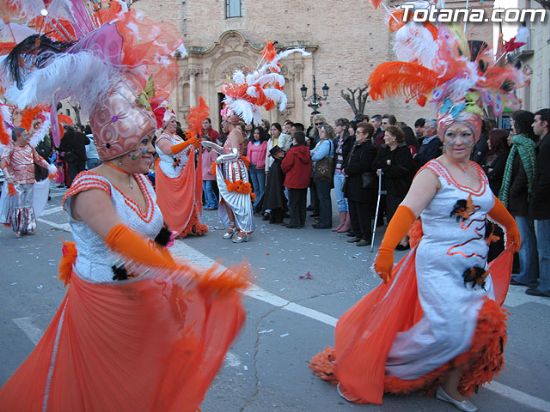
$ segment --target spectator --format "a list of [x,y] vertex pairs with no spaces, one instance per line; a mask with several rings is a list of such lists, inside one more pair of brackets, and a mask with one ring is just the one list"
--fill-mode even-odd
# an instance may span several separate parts
[[379,146],[383,144],[383,139],[384,131],[381,126],[382,126],[382,116],[378,114],[377,114],[371,117],[371,123],[374,127],[375,130],[372,139],[373,143],[377,149]]
[[[302,123],[293,123],[292,127],[291,128],[291,138],[294,137],[294,136],[296,132],[300,132],[304,133],[304,137],[305,135],[304,130],[306,129]],[[292,143],[292,140],[291,141]]]
[[504,173],[506,162],[510,149],[507,140],[509,135],[509,131],[502,129],[494,129],[489,132],[488,146],[489,150],[484,167],[486,173],[489,180],[490,187],[493,193],[498,194],[500,190]]
[[283,124],[283,132],[288,135],[291,136],[292,134],[292,129],[293,123],[292,121],[287,119]]
[[411,154],[413,156],[417,153],[419,146],[419,144],[414,132],[410,127],[403,123],[402,122],[403,126],[399,126],[401,129],[405,137],[405,145],[408,147]]
[[343,167],[344,161],[350,153],[354,143],[354,138],[350,136],[348,132],[349,126],[349,120],[342,118],[335,121],[335,128],[336,138],[334,141],[335,153],[335,157],[334,161],[335,165],[334,180],[334,185],[338,210],[340,219],[339,225],[333,230],[339,233],[347,232],[351,226],[347,201],[344,195],[344,190],[345,176],[343,172]]
[[[205,200],[205,210],[214,210],[218,209],[218,198],[215,190],[216,180],[216,176],[212,174],[212,163],[216,161],[219,154],[209,147],[206,148],[203,148],[202,157],[202,169],[203,189]],[[202,138],[203,141],[210,141],[210,137],[205,134]]]
[[319,141],[313,150],[311,151],[312,161],[315,162],[314,169],[314,174],[313,178],[317,196],[317,202],[319,210],[319,222],[312,225],[315,229],[326,229],[332,227],[332,209],[330,192],[333,180],[334,140],[335,136],[334,129],[329,125],[325,123],[321,125],[319,132]]
[[266,132],[270,130],[270,122],[266,119],[262,119],[259,126],[261,126]]
[[303,130],[297,130],[301,124],[295,123],[293,129],[292,145],[288,152],[282,161],[281,166],[282,170],[285,174],[284,185],[289,190],[289,210],[290,220],[287,228],[300,228],[305,226],[306,212],[306,204],[307,188],[311,179],[312,169],[312,163],[309,149],[305,145],[305,135]]
[[480,138],[476,143],[473,150],[471,155],[471,159],[480,165],[485,164],[489,149],[488,146],[488,136],[490,132],[494,127],[494,122],[489,119],[483,119],[482,132]]
[[64,154],[64,158],[68,167],[68,173],[67,186],[71,186],[72,182],[78,173],[86,169],[86,145],[89,144],[89,139],[84,134],[72,127],[68,126],[60,143],[60,149]]
[[87,134],[86,136],[90,142],[86,146],[86,169],[90,170],[100,165],[101,164],[95,143],[94,139],[93,134]]
[[418,118],[415,122],[414,124],[415,130],[415,135],[420,145],[421,143],[421,139],[423,139],[424,135],[424,130],[426,119],[422,118]]
[[[410,187],[416,169],[414,161],[405,141],[405,136],[402,130],[396,126],[386,126],[384,140],[385,146],[380,149],[374,163],[374,168],[382,172],[384,184],[386,191],[386,217],[389,221],[406,195]],[[405,250],[409,248],[407,237],[405,237],[396,248],[399,250]]]
[[426,120],[424,128],[424,137],[420,146],[418,152],[414,158],[418,169],[419,168],[426,164],[428,161],[436,158],[442,154],[442,143],[437,134],[437,123],[435,119],[429,119],[431,120]]
[[283,218],[287,208],[287,203],[284,191],[284,174],[281,167],[281,163],[285,155],[285,151],[278,146],[275,146],[270,149],[270,155],[273,159],[268,173],[266,189],[264,197],[264,207],[270,210],[269,217],[270,224],[277,223],[283,223]]
[[512,146],[506,162],[499,198],[516,220],[521,238],[521,246],[519,252],[519,262],[520,270],[519,274],[512,276],[511,285],[525,285],[529,287],[535,287],[538,276],[538,268],[536,242],[533,223],[528,214],[528,198],[532,190],[535,176],[535,145],[532,127],[534,116],[531,112],[521,110],[513,113],[512,118],[512,131],[510,141]]
[[276,122],[271,125],[270,132],[270,137],[267,142],[267,148],[265,164],[265,171],[267,175],[271,166],[275,158],[271,156],[270,151],[273,147],[277,146],[286,152],[290,148],[291,142],[290,136],[282,133],[282,126]]
[[[489,150],[485,165],[483,167],[488,178],[490,187],[493,193],[498,195],[500,191],[506,163],[510,149],[507,140],[509,135],[509,131],[504,129],[493,129],[489,134],[488,144]],[[504,239],[504,233],[500,226],[490,221],[487,222],[486,236],[495,235],[499,239],[489,244],[488,261],[492,261],[503,251],[505,246]]]
[[247,152],[247,157],[250,163],[250,177],[256,197],[253,206],[256,213],[261,212],[263,196],[265,191],[265,163],[267,147],[267,134],[263,127],[259,126],[253,129],[253,140],[248,143]]
[[222,144],[220,137],[220,134],[215,130],[212,127],[211,119],[210,118],[206,118],[202,123],[202,137],[206,137],[209,141],[216,143],[220,145]]
[[[344,173],[347,175],[346,180],[345,193],[348,201],[351,224],[354,237],[347,242],[352,243],[357,243],[358,246],[366,246],[370,244],[372,235],[371,222],[374,206],[376,202],[377,186],[377,181],[374,166],[374,161],[376,157],[376,149],[372,142],[372,138],[375,131],[374,126],[369,123],[361,123],[357,125],[356,136],[356,141],[344,165]],[[364,182],[364,180],[370,180],[370,182]],[[364,179],[362,174],[366,174]]]
[[537,288],[530,288],[525,291],[528,295],[550,297],[550,108],[546,108],[536,112],[534,117],[533,128],[534,134],[540,138],[537,148],[536,169],[534,183],[531,198],[531,213],[534,221],[537,243],[539,262],[539,280]]

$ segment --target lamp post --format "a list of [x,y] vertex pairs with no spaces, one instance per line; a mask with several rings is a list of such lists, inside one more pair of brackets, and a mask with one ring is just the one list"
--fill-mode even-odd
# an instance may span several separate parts
[[321,89],[322,95],[317,94],[316,81],[315,75],[313,75],[313,93],[308,98],[307,93],[308,89],[304,83],[300,89],[303,101],[309,101],[308,106],[313,109],[312,115],[318,114],[320,113],[317,109],[322,106],[322,101],[327,100],[329,92],[329,86],[325,83]]

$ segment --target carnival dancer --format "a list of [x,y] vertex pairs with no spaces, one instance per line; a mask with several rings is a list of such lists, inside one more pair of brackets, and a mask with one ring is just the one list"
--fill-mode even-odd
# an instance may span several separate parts
[[159,158],[155,170],[155,185],[159,207],[170,230],[174,231],[180,239],[190,235],[200,236],[208,233],[208,227],[200,222],[200,217],[202,210],[202,170],[201,166],[202,158],[198,156],[199,166],[195,164],[195,151],[200,145],[196,136],[190,136],[186,141],[176,134],[177,123],[175,115],[171,110],[166,110],[163,116],[163,131],[157,139],[155,144]]
[[[224,121],[224,125],[229,134],[222,149],[215,148],[220,154],[216,160],[216,179],[220,196],[220,206],[218,210],[219,217],[227,229],[223,237],[227,239],[231,239],[233,243],[240,243],[248,241],[255,228],[253,217],[252,197],[252,187],[249,180],[247,166],[241,154],[244,139],[240,130],[236,126],[241,122],[237,115],[229,115]],[[204,146],[209,142],[203,142]]]
[[[464,411],[474,412],[478,409],[468,398],[483,384],[491,381],[503,366],[506,340],[506,313],[501,307],[507,293],[511,272],[512,254],[520,248],[520,236],[514,219],[490,189],[484,171],[468,158],[481,133],[482,91],[501,101],[506,98],[514,99],[511,92],[521,83],[522,75],[511,65],[491,71],[494,62],[490,49],[477,54],[459,48],[467,42],[443,26],[428,28],[408,22],[397,37],[406,44],[422,44],[422,48],[402,50],[408,56],[405,62],[383,63],[374,70],[369,81],[375,98],[401,93],[425,102],[426,95],[433,90],[432,97],[439,105],[438,134],[445,148],[445,154],[428,163],[418,172],[406,197],[398,208],[387,229],[374,264],[375,272],[385,281],[352,307],[337,323],[335,335],[335,347],[326,349],[312,359],[310,366],[319,377],[337,383],[340,395],[351,402],[381,404],[384,393],[404,394],[424,390]],[[506,251],[487,265],[488,246],[484,236],[487,217],[506,228]],[[393,268],[394,249],[409,230],[418,216],[422,217],[411,232],[412,250]],[[415,43],[418,37],[431,39],[432,43]],[[398,73],[412,73],[410,78],[399,77]],[[425,59],[428,48],[433,60]],[[484,109],[496,111],[500,108],[493,106]],[[476,70],[486,70],[484,77]],[[417,62],[428,62],[426,68]],[[505,80],[507,88],[500,88]]]
[[[36,99],[34,82],[40,82],[49,98],[59,92],[78,100],[89,116],[102,166],[78,175],[63,200],[63,206],[69,215],[74,244],[65,244],[60,269],[60,277],[69,284],[66,295],[45,334],[29,357],[0,390],[0,411],[23,411],[196,411],[223,360],[229,346],[243,325],[245,315],[239,290],[247,286],[247,269],[222,270],[215,266],[204,271],[174,259],[169,252],[170,231],[164,226],[162,214],[155,200],[155,193],[145,176],[153,159],[154,149],[152,143],[155,121],[139,91],[148,75],[160,75],[177,66],[171,56],[179,43],[170,41],[163,34],[176,30],[165,26],[153,26],[146,18],[128,13],[112,23],[95,28],[96,19],[90,19],[80,30],[90,27],[92,38],[85,38],[85,51],[74,50],[74,56],[48,54],[50,59],[38,68],[33,59],[40,57],[40,50],[16,48],[14,58],[30,64],[32,68],[24,78],[19,95],[11,90],[21,106]],[[127,66],[111,65],[111,59],[128,62],[136,51],[140,57]],[[107,83],[95,82],[93,95],[88,88],[92,74]],[[59,73],[78,73],[77,77],[52,76],[52,69]],[[73,66],[83,60],[87,62],[80,72]],[[104,39],[110,39],[110,47],[99,47]],[[150,53],[155,59],[144,58]]]
[[8,192],[11,197],[8,215],[13,230],[18,237],[35,233],[36,228],[36,220],[33,208],[33,189],[36,182],[35,177],[35,164],[36,164],[48,170],[50,174],[55,174],[57,170],[38,154],[29,142],[30,137],[29,133],[22,128],[15,128],[12,132],[12,136],[13,144],[10,145],[3,151],[1,159],[0,166],[3,170],[8,184]]

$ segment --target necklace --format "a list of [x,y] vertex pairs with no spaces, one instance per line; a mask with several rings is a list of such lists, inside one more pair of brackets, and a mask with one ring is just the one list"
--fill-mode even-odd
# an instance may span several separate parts
[[463,166],[457,163],[456,165],[465,175],[469,169],[470,165],[469,162],[464,166]]
[[131,190],[135,189],[134,188],[134,186],[132,182],[132,175],[120,167],[119,167],[112,163],[108,162],[106,162],[105,165],[117,171],[118,172],[128,176],[129,178],[128,185]]

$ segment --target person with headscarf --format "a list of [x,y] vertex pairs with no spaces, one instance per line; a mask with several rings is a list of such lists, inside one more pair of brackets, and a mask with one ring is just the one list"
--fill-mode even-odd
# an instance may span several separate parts
[[519,253],[519,273],[512,276],[511,283],[515,285],[524,285],[530,287],[535,287],[537,282],[539,269],[537,253],[537,247],[533,222],[529,215],[529,197],[534,184],[536,169],[535,135],[531,126],[534,120],[534,115],[530,112],[521,110],[512,113],[512,132],[510,138],[511,147],[504,171],[499,198],[516,220],[522,240],[522,244]]
[[[175,114],[167,110],[163,115],[167,118],[163,122],[162,132],[155,143],[159,159],[155,169],[155,185],[158,203],[169,229],[175,232],[177,237],[184,238],[189,235],[202,236],[208,232],[208,227],[200,222],[200,215],[202,211],[202,167],[196,167],[195,148],[199,147],[199,140],[195,137],[185,140],[176,134],[177,125]],[[201,157],[198,162],[203,162]]]

